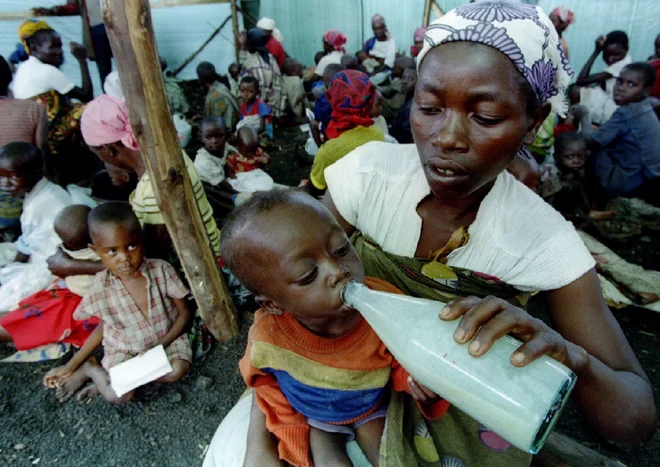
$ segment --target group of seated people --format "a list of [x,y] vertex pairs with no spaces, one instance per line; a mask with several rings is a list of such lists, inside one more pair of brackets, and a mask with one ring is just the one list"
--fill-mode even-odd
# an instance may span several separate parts
[[[326,31],[315,68],[308,69],[286,53],[274,22],[266,17],[240,36],[241,58],[221,77],[209,61],[197,65],[199,84],[208,90],[203,109],[192,110],[203,146],[193,158],[183,157],[211,247],[220,267],[235,275],[259,305],[239,369],[251,391],[228,415],[213,440],[205,465],[351,465],[361,457],[374,466],[386,459],[389,465],[529,465],[530,457],[415,380],[396,360],[360,314],[342,303],[341,290],[351,279],[366,283],[372,289],[433,299],[448,304],[439,319],[460,320],[453,338],[478,358],[500,337],[510,333],[524,342],[511,357],[511,365],[523,367],[544,354],[556,358],[579,376],[573,399],[587,421],[600,436],[625,445],[647,441],[655,432],[655,407],[649,381],[604,300],[593,256],[575,229],[612,216],[603,209],[612,197],[638,197],[658,206],[657,180],[660,175],[660,124],[652,96],[657,76],[651,63],[627,61],[627,40],[616,31],[597,41],[596,50],[578,78],[570,108],[564,97],[571,79],[562,33],[574,17],[562,8],[548,16],[537,6],[482,1],[453,9],[428,28],[415,31],[411,57],[400,56],[382,15],[372,17],[373,35],[356,55],[345,53],[346,36],[335,30]],[[3,231],[20,231],[17,241],[0,243],[0,340],[13,342],[19,352],[64,342],[79,348],[68,362],[49,371],[43,379],[61,401],[102,396],[113,404],[133,400],[135,391],[118,396],[111,384],[109,369],[162,344],[172,368],[158,382],[178,382],[209,342],[196,314],[133,130],[117,74],[109,74],[102,94],[94,100],[84,52],[71,47],[81,66],[83,85],[78,88],[61,73],[61,37],[43,21],[28,21],[19,30],[29,56],[14,75],[14,98],[0,99],[0,215]],[[268,168],[267,149],[281,126],[301,123],[313,107],[310,179],[299,187],[246,193],[236,188],[239,177]],[[84,195],[72,185],[70,152],[97,162],[113,185],[130,187],[130,196],[120,202]],[[171,113],[192,114],[183,93],[161,61]],[[553,328],[523,310],[530,293],[543,292]],[[615,109],[600,122],[592,112],[593,85],[612,96]],[[0,95],[7,97],[12,74],[4,59],[0,60]],[[602,50],[609,70],[594,76],[589,71]]]

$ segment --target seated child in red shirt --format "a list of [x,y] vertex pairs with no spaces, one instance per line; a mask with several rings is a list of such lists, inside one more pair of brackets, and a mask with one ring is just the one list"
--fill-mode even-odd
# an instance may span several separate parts
[[[279,458],[296,466],[350,465],[345,444],[354,438],[372,465],[378,465],[380,440],[383,433],[390,383],[394,390],[409,392],[418,402],[423,413],[430,419],[442,417],[449,404],[413,380],[396,361],[360,314],[342,303],[340,292],[350,280],[365,281],[362,263],[343,230],[324,206],[307,194],[292,190],[274,190],[256,193],[232,214],[223,229],[221,250],[226,264],[255,296],[261,307],[250,330],[246,353],[239,366],[247,385],[254,388],[256,401],[266,417],[266,425],[278,440]],[[395,287],[367,278],[366,283],[372,287],[392,292]]]
[[227,155],[226,165],[232,175],[243,172],[248,172],[252,170],[265,168],[270,160],[270,156],[259,145],[259,137],[257,131],[250,127],[244,127],[237,130],[238,146],[238,152],[233,152]]
[[259,81],[254,76],[246,76],[241,79],[240,85],[240,89],[242,101],[240,109],[241,114],[239,123],[237,128],[241,128],[247,125],[256,129],[259,134],[265,134],[269,139],[273,138],[272,110],[267,104],[259,99],[260,89]]
[[[118,398],[111,386],[108,371],[115,366],[159,345],[163,346],[173,370],[156,381],[163,382],[176,382],[188,373],[192,359],[192,350],[185,329],[188,324],[190,315],[185,298],[189,292],[171,265],[161,260],[143,258],[143,231],[137,218],[128,203],[109,202],[92,209],[88,219],[89,231],[92,242],[91,247],[101,258],[102,263],[108,269],[97,273],[89,294],[85,296],[74,314],[74,319],[83,314],[99,318],[100,323],[82,347],[66,365],[50,370],[43,379],[46,387],[58,387],[65,379],[83,377],[83,381],[91,379],[94,383],[79,394],[79,400],[83,400],[99,393],[109,402],[118,404],[130,401],[134,395],[134,390]],[[102,343],[105,356],[100,364],[90,355]]]

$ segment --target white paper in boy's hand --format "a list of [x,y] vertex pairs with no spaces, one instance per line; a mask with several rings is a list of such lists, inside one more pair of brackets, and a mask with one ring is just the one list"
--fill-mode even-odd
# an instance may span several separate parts
[[159,345],[141,355],[110,368],[109,373],[111,386],[116,395],[120,397],[134,389],[153,381],[171,372],[172,368],[166,354],[163,346]]

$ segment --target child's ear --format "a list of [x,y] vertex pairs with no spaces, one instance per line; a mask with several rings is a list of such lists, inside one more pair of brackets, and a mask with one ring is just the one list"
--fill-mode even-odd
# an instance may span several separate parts
[[523,142],[526,146],[530,146],[534,143],[536,136],[541,126],[549,115],[551,111],[551,106],[548,102],[547,104],[540,105],[534,112],[531,117],[529,126],[527,132],[524,137]]
[[275,315],[282,315],[285,310],[278,305],[271,299],[261,295],[255,296],[255,301],[268,313]]

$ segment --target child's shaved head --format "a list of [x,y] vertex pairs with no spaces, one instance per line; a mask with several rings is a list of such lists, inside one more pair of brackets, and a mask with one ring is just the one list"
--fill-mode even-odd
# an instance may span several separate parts
[[238,145],[239,150],[243,156],[248,156],[253,154],[259,146],[259,136],[257,132],[254,128],[245,126],[241,128],[237,131]]
[[357,69],[359,64],[358,61],[357,57],[353,54],[346,54],[341,57],[340,64],[343,66],[347,69]]
[[130,205],[124,202],[106,202],[91,210],[88,216],[88,224],[89,234],[93,243],[95,242],[95,237],[102,231],[104,227],[111,226],[120,226],[130,232],[142,234],[142,230],[141,226],[137,218]]
[[260,269],[261,248],[253,248],[255,239],[267,233],[273,219],[272,215],[276,210],[278,215],[285,209],[306,208],[319,209],[319,202],[306,193],[293,189],[289,190],[274,190],[254,193],[243,205],[234,210],[223,227],[221,239],[221,252],[223,259],[227,266],[249,290],[256,294],[260,291],[260,278],[258,273]]
[[302,68],[302,65],[297,59],[289,57],[283,63],[281,70],[284,75],[291,76],[295,75],[298,71],[298,70]]
[[85,205],[71,205],[62,210],[55,219],[54,224],[54,230],[63,242],[63,246],[68,250],[73,251],[84,250],[91,242],[88,226],[88,218],[91,208]]
[[345,69],[344,65],[333,63],[328,65],[327,65],[323,73],[322,79],[328,89],[331,81],[335,74]]
[[224,119],[220,116],[215,116],[207,116],[202,119],[200,123],[200,132],[203,132],[204,126],[212,126],[222,130],[226,132],[226,124]]

